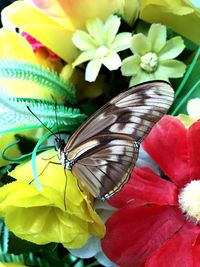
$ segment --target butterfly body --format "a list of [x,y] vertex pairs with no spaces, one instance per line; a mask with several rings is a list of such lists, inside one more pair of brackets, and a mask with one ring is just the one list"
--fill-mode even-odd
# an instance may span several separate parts
[[140,144],[158,120],[167,112],[173,101],[174,91],[168,83],[160,81],[155,81],[146,83],[133,87],[116,97],[106,104],[90,117],[70,138],[66,145],[62,144],[58,144],[61,162],[66,169],[70,169],[75,176],[85,185],[94,197],[99,197],[103,199],[107,199],[121,189],[124,184],[128,181],[130,173],[134,167],[138,154]]

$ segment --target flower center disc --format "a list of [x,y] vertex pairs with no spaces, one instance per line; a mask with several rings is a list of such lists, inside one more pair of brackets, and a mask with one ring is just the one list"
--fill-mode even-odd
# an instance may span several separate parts
[[178,202],[179,200],[180,207],[187,217],[196,223],[200,223],[200,180],[193,180],[184,187],[180,192]]
[[140,67],[144,70],[149,73],[153,72],[157,69],[158,65],[158,56],[154,53],[150,52],[141,57],[141,60]]
[[109,51],[109,50],[106,46],[102,45],[96,50],[96,55],[98,58],[102,58],[108,55]]

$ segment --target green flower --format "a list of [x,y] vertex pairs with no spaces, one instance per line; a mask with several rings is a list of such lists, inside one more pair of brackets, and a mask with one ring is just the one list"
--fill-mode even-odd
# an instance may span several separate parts
[[152,24],[150,28],[147,36],[141,33],[137,34],[133,36],[130,42],[130,48],[134,55],[126,58],[122,63],[121,69],[122,75],[127,76],[132,76],[130,82],[130,86],[143,82],[151,80],[168,80],[168,78],[176,78],[180,77],[184,74],[185,70],[185,64],[180,61],[172,59],[176,57],[183,51],[185,46],[181,37],[177,36],[167,41],[166,38],[166,26],[158,24]]
[[74,67],[84,62],[89,61],[86,68],[85,79],[90,82],[95,81],[100,70],[102,64],[110,70],[114,70],[118,69],[121,65],[121,60],[117,52],[127,49],[130,45],[131,33],[124,32],[119,34],[117,34],[120,24],[120,18],[114,15],[113,15],[108,18],[104,24],[99,18],[92,19],[87,21],[86,26],[88,33],[83,31],[77,30],[74,34],[72,40],[75,45],[82,51],[83,51],[78,57],[73,64],[73,68]]

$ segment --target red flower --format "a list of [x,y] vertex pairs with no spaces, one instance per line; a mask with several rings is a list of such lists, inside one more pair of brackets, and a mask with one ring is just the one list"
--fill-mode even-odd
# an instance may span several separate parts
[[165,174],[165,180],[148,168],[135,168],[131,176],[130,182],[115,196],[110,200],[110,204],[119,208],[108,220],[106,224],[107,230],[106,236],[102,241],[102,246],[105,253],[112,261],[123,267],[200,267],[200,171],[200,121],[196,122],[188,129],[177,119],[170,116],[164,116],[154,128],[143,143],[143,147],[157,163]]

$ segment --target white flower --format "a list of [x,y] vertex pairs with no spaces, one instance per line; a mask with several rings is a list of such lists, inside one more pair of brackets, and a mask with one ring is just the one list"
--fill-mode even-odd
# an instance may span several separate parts
[[[98,261],[98,262],[104,266],[109,267],[118,267],[118,265],[117,265],[108,259],[104,253],[101,247],[101,243],[99,238],[92,236],[91,236],[86,245],[79,249],[68,249],[72,255],[82,258],[88,258],[95,257]],[[96,200],[95,203],[95,209],[103,221],[106,221],[112,214],[116,209],[112,207],[106,202],[104,202],[100,200]]]
[[120,24],[120,18],[115,15],[111,15],[104,24],[99,18],[92,19],[87,21],[86,26],[88,33],[83,31],[77,30],[74,34],[72,40],[73,42],[82,52],[74,62],[72,67],[74,67],[84,62],[89,61],[87,65],[86,70],[85,79],[90,82],[95,81],[97,77],[101,67],[103,65],[110,70],[114,70],[118,69],[121,65],[121,59],[117,53],[130,47],[129,46],[131,37],[131,33],[124,32],[117,34]]
[[195,120],[199,120],[200,118],[200,98],[196,98],[189,100],[187,106],[187,111],[190,117],[194,119]]

